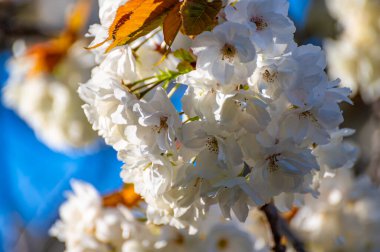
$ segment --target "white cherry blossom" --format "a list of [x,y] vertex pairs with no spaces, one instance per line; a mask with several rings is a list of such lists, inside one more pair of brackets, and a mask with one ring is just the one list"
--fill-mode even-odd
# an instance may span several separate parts
[[282,45],[283,50],[286,49],[287,45],[293,43],[293,34],[295,31],[295,27],[292,21],[289,19],[288,14],[289,3],[285,0],[246,0],[242,1],[238,1],[235,5],[226,7],[226,17],[228,21],[245,24],[251,29],[251,37],[253,42],[260,52],[264,51],[271,52],[275,51],[275,44]]
[[5,105],[13,110],[32,128],[39,140],[55,151],[61,152],[72,155],[81,150],[88,151],[95,148],[96,137],[83,112],[76,109],[81,105],[81,100],[76,91],[78,87],[78,83],[87,80],[90,70],[94,65],[94,61],[93,57],[90,53],[81,51],[86,42],[80,40],[73,44],[62,58],[53,72],[45,71],[33,73],[33,70],[38,63],[34,57],[29,55],[28,52],[23,50],[15,52],[15,56],[8,63],[10,76],[3,90],[3,95],[2,99]]
[[210,32],[204,32],[196,38],[192,47],[194,53],[198,56],[197,63],[197,69],[205,70],[222,85],[239,84],[247,79],[255,68],[256,50],[248,36],[249,32],[248,27],[235,23],[227,22],[217,26]]

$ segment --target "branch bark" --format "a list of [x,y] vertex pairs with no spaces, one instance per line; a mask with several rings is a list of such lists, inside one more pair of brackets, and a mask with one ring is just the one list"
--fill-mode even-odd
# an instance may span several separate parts
[[303,242],[292,232],[287,222],[282,218],[277,209],[271,202],[261,207],[260,210],[263,211],[266,216],[271,229],[272,234],[274,243],[274,247],[272,248],[274,252],[286,252],[286,246],[282,244],[282,238],[285,237],[292,245],[296,252],[306,252]]

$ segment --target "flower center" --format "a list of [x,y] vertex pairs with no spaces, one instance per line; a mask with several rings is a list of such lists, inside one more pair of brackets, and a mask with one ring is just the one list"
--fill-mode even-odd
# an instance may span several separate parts
[[225,44],[221,50],[222,56],[222,60],[229,60],[227,61],[232,62],[236,53],[236,49],[233,45],[229,44]]
[[318,127],[321,127],[317,119],[311,111],[305,111],[299,114],[299,119],[303,118],[307,118]]
[[224,238],[222,238],[218,241],[217,245],[220,250],[223,250],[227,248],[228,246],[228,240]]
[[218,153],[219,150],[218,145],[217,139],[214,137],[208,137],[207,140],[206,145],[207,149],[211,152]]
[[157,125],[153,126],[153,129],[158,133],[160,133],[162,129],[167,129],[168,127],[167,123],[168,117],[164,116],[161,116],[160,119],[160,124],[158,127]]
[[262,75],[263,79],[267,82],[270,83],[274,83],[274,82],[277,77],[277,72],[275,72],[271,73],[267,68],[267,71],[266,69]]
[[268,27],[268,23],[266,22],[265,21],[262,16],[258,16],[260,17],[252,17],[250,21],[253,23],[255,23],[256,27],[258,31],[261,31]]
[[270,162],[269,163],[268,168],[270,172],[274,172],[275,171],[279,169],[277,168],[279,168],[277,163],[278,161],[278,157],[281,156],[281,153],[277,153],[273,154],[267,157],[266,160]]
[[179,233],[174,241],[176,244],[180,245],[184,244],[184,242],[185,240],[183,235],[180,234]]
[[242,112],[245,112],[247,109],[247,104],[248,100],[249,99],[245,98],[242,100],[234,100],[235,105],[237,105]]

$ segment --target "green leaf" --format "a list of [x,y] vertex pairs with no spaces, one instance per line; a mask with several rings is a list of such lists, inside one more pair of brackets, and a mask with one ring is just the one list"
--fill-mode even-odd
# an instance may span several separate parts
[[198,121],[200,120],[200,117],[198,116],[194,116],[196,117],[189,118],[184,122],[182,123],[184,124],[189,122]]
[[190,63],[186,61],[184,61],[180,62],[177,66],[177,70],[182,73],[186,73],[191,71],[195,69],[194,68]]
[[196,61],[196,56],[189,51],[182,48],[173,52],[173,54],[174,56],[182,61],[185,61],[191,63]]

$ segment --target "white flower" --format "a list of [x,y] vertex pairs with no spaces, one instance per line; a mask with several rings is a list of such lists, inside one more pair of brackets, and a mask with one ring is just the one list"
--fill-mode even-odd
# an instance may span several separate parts
[[251,239],[248,234],[240,230],[236,227],[232,225],[216,225],[210,232],[205,242],[206,246],[205,251],[210,252],[235,251],[250,252],[254,251],[253,247],[253,243]]
[[102,205],[101,199],[98,193],[91,185],[73,181],[72,186],[75,194],[68,194],[68,201],[61,206],[60,211],[60,215],[61,219],[51,228],[50,233],[52,236],[56,236],[60,240],[66,242],[67,251],[75,251],[75,249],[82,250],[97,251],[98,248],[101,251],[108,251],[104,249],[105,245],[98,241],[95,236],[94,232],[96,224],[96,220],[100,217],[102,209]]
[[123,89],[121,79],[104,71],[100,68],[95,68],[93,71],[92,78],[86,83],[81,85],[78,91],[80,96],[86,103],[83,108],[88,119],[93,126],[93,129],[98,131],[99,135],[103,136],[108,144],[112,145],[117,150],[125,147],[126,143],[124,132],[126,124],[137,120],[131,112],[133,104],[137,102],[137,98]]
[[144,138],[144,145],[151,148],[157,144],[158,148],[162,151],[167,151],[176,150],[175,144],[177,132],[181,125],[178,113],[170,101],[165,91],[161,88],[157,88],[152,99],[146,102],[142,101],[134,104],[133,109],[137,113],[139,125],[145,128],[140,134],[142,135],[136,137]]
[[123,244],[121,252],[151,252],[155,251],[155,250],[151,248],[147,248],[142,245],[140,241],[136,240],[130,240],[132,241],[127,241]]
[[323,98],[315,89],[316,87],[321,86],[325,87],[329,80],[323,70],[326,68],[325,54],[321,51],[321,48],[311,45],[304,45],[306,46],[295,47],[292,51],[281,56],[267,59],[263,58],[260,63],[260,67],[251,78],[250,84],[254,87],[256,86],[260,92],[275,99],[279,98],[279,94],[283,93],[289,101],[292,104],[300,107],[309,105],[313,105],[318,102]]
[[123,80],[127,82],[131,82],[137,80],[139,76],[136,74],[137,68],[137,63],[132,51],[131,47],[127,46],[123,46],[116,49],[109,53],[99,66],[103,71],[114,75]]
[[287,45],[293,43],[293,34],[295,31],[295,27],[292,21],[289,19],[288,14],[289,3],[285,0],[242,0],[244,1],[239,1],[233,6],[228,6],[226,9],[226,17],[228,21],[230,21],[242,24],[246,24],[251,30],[251,34],[252,40],[260,51],[275,51],[274,44],[278,44],[283,45],[283,51]]
[[363,56],[348,39],[343,39],[340,41],[335,41],[329,40],[325,41],[325,45],[326,49],[327,59],[329,67],[329,74],[333,77],[338,77],[342,78],[342,83],[345,87],[349,87],[354,95],[358,93],[359,85],[358,81],[357,76],[358,69],[360,69],[359,64],[360,64],[358,59]]
[[255,192],[248,184],[244,177],[232,179],[228,181],[222,181],[225,183],[219,183],[225,186],[222,189],[221,188],[216,196],[216,198],[224,218],[231,219],[231,210],[240,222],[245,222],[250,210],[250,206],[255,206],[262,205],[264,202],[259,199]]
[[379,47],[380,38],[379,34],[380,28],[378,24],[380,19],[378,13],[380,9],[379,1],[365,0],[360,1],[354,0],[347,1],[347,4],[342,5],[342,1],[338,0],[327,1],[328,8],[333,16],[337,19],[338,23],[342,26],[343,30],[337,40],[326,40],[325,46],[329,65],[329,72],[332,77],[336,78],[338,77],[342,79],[342,85],[352,89],[354,96],[359,90],[363,100],[367,103],[374,103],[380,96],[380,77],[378,69],[380,64],[380,45]]
[[122,205],[114,207],[104,207],[102,198],[95,189],[89,184],[78,181],[72,181],[73,193],[69,193],[67,201],[60,207],[60,218],[49,231],[51,235],[56,237],[65,244],[67,252],[82,251],[100,251],[102,252],[121,251],[129,241],[132,245],[134,240],[139,241],[143,247],[149,250],[153,244],[152,240],[153,235],[146,225],[138,221],[137,216],[131,211]]
[[[169,225],[174,227],[178,229],[184,229],[190,234],[195,234],[198,230],[197,225],[200,221],[200,217],[205,215],[204,206],[200,203],[196,201],[190,205],[184,207],[172,205],[176,201],[169,202],[161,198],[156,198],[154,203],[148,204],[147,213],[147,217],[150,223],[157,225]],[[189,201],[191,198],[193,202],[195,198],[189,197]]]
[[[142,148],[150,147],[154,148],[157,142],[163,151],[168,150],[174,143],[173,127],[178,129],[179,119],[178,115],[166,96],[165,91],[158,89],[155,96],[147,101],[141,100],[140,102],[135,95],[130,93],[127,84],[133,82],[137,77],[135,70],[140,65],[136,63],[129,47],[121,47],[110,52],[100,66],[93,70],[92,77],[87,83],[81,85],[78,92],[86,103],[83,107],[89,120],[93,124],[93,128],[98,131],[100,135],[104,137],[107,143],[113,146],[116,150],[120,150],[126,147],[128,143],[138,144]],[[165,137],[166,132],[168,136],[171,140]],[[164,111],[156,110],[158,109],[164,109]],[[170,124],[170,128],[166,127]]]
[[197,69],[205,70],[212,76],[222,85],[237,84],[244,83],[251,74],[255,67],[256,50],[249,38],[249,31],[247,27],[236,23],[226,22],[216,27],[210,32],[205,32],[196,37],[192,48],[194,53],[198,56],[197,63]]
[[[217,95],[215,91],[210,91],[199,88],[194,88],[189,86],[181,100],[184,111],[188,118],[198,118],[203,119],[209,121],[215,121],[215,114],[219,107],[216,100],[216,95]],[[198,72],[197,70],[193,72]]]
[[305,193],[312,192],[311,185],[311,181],[313,173],[319,170],[319,166],[315,158],[312,154],[310,149],[302,148],[289,139],[282,139],[274,137],[269,134],[264,132],[259,134],[256,140],[254,136],[244,135],[240,141],[244,155],[246,161],[252,170],[250,174],[250,183],[259,196],[266,201],[272,197],[284,192],[293,193]]
[[219,114],[217,110],[219,117],[220,127],[227,129],[225,130],[233,131],[240,128],[244,128],[248,132],[253,133],[257,133],[262,130],[266,127],[270,120],[270,115],[266,110],[267,106],[266,102],[258,96],[250,93],[242,91],[234,95],[220,95],[219,102],[220,109]]
[[338,104],[342,101],[345,101],[351,104],[353,103],[346,97],[351,93],[347,88],[338,88],[339,82],[335,82],[322,82],[321,84],[314,88],[314,94],[315,96],[310,103],[304,103],[304,105],[300,107],[291,107],[287,113],[286,112],[281,127],[287,132],[286,134],[293,136],[293,139],[297,142],[304,140],[308,140],[310,144],[328,144],[330,140],[330,132],[336,129],[344,121],[342,113]]
[[213,78],[208,71],[200,69],[195,70],[197,71],[191,71],[190,73],[179,76],[176,81],[178,83],[184,84],[194,88],[199,89],[205,91],[215,90],[220,88],[224,88],[219,85],[218,86],[218,81]]
[[86,79],[91,68],[94,64],[91,54],[82,51],[84,41],[79,41],[72,46],[56,68],[60,71],[49,73],[40,73],[30,74],[36,62],[33,58],[24,53],[10,60],[10,76],[4,89],[4,97],[3,98],[5,105],[15,110],[28,124],[32,128],[39,139],[44,143],[54,150],[67,153],[71,153],[79,148],[89,147],[96,141],[96,134],[91,130],[91,126],[87,121],[85,115],[77,109],[81,102],[76,91],[79,82]]
[[[115,18],[117,9],[129,0],[119,0],[112,2],[105,0],[99,0],[99,16],[100,24],[94,24],[89,27],[88,34],[85,35],[89,37],[95,37],[89,46],[92,47],[99,44],[103,42],[108,38],[109,32],[108,30]],[[109,40],[102,45],[97,48],[93,49],[97,63],[101,62],[104,58],[104,53],[105,51],[111,43]]]
[[119,152],[119,158],[125,162],[121,176],[125,183],[134,183],[136,192],[142,196],[147,204],[147,218],[149,222],[158,225],[164,224],[173,226],[179,229],[186,229],[191,233],[195,233],[197,229],[196,225],[198,220],[205,214],[205,205],[200,198],[200,183],[194,180],[188,181],[185,186],[183,182],[186,178],[185,174],[189,165],[180,161],[173,160],[171,155],[154,155],[144,154],[139,151],[136,146],[130,145],[130,152],[124,150]]
[[161,231],[160,236],[154,247],[157,248],[157,251],[186,251],[190,252],[203,251],[204,248],[203,243],[203,238],[200,234],[194,235],[190,235],[182,231],[172,227],[167,226],[163,226],[160,231]]
[[[177,218],[186,215],[191,219],[195,214],[188,209],[175,209],[169,223],[176,228],[161,224],[169,224],[157,222],[158,225],[151,225],[149,219],[161,221],[170,216],[165,213],[167,203],[162,202],[157,205],[157,209],[152,209],[153,204],[149,204],[147,211],[148,222],[143,221],[145,214],[138,209],[132,211],[121,205],[116,206],[102,206],[102,198],[92,186],[83,182],[73,181],[74,193],[69,195],[68,201],[63,204],[60,209],[60,219],[49,232],[65,243],[66,251],[134,251],[139,252],[168,251],[233,251],[238,247],[244,251],[270,251],[261,242],[256,242],[256,237],[246,231],[250,229],[233,222],[226,224],[217,208],[211,209],[212,215],[207,217],[202,224],[197,227],[199,233],[195,234],[191,228],[189,233],[184,230],[178,230],[183,223]],[[186,204],[193,205],[193,194],[173,193],[172,197],[177,199],[180,205],[185,206]],[[184,194],[188,199],[182,198]],[[157,219],[153,219],[152,213]],[[255,232],[259,235],[263,234]]]
[[[324,71],[326,67],[325,58],[320,48],[309,45],[297,47],[293,39],[294,25],[287,16],[288,4],[285,0],[242,0],[235,3],[224,1],[228,6],[223,8],[218,16],[219,24],[195,37],[190,48],[196,56],[196,69],[178,78],[176,66],[179,61],[170,52],[164,62],[157,67],[156,63],[161,57],[163,38],[161,33],[147,35],[130,44],[113,49],[93,73],[92,79],[81,87],[80,94],[85,102],[84,109],[93,126],[118,152],[118,157],[124,164],[121,176],[124,182],[135,184],[136,191],[145,199],[148,223],[158,225],[169,225],[190,233],[201,232],[200,224],[212,206],[218,204],[224,217],[230,219],[232,211],[239,221],[245,222],[250,210],[273,200],[283,211],[301,202],[305,194],[317,195],[317,189],[320,182],[333,169],[351,164],[337,161],[328,150],[336,146],[340,148],[335,153],[348,156],[348,150],[341,146],[341,134],[335,135],[344,119],[338,104],[343,101],[350,102],[348,89],[338,87],[339,81],[329,81]],[[165,80],[165,76],[176,76],[175,83],[187,85],[187,90],[181,101],[182,111],[176,111],[166,92],[171,83]],[[217,245],[215,236],[207,243],[211,251],[235,249],[235,240]],[[183,246],[163,241],[156,244],[158,249],[173,248],[180,250]],[[245,243],[240,239],[243,250],[253,251],[252,243]],[[127,243],[126,247],[140,249],[135,243]],[[190,62],[185,62],[193,66],[192,56]]]
[[187,176],[201,184],[201,197],[207,202],[208,197],[215,197],[218,201],[223,212],[226,218],[230,218],[230,210],[232,209],[241,221],[244,221],[248,213],[247,205],[260,205],[264,203],[250,186],[245,178],[246,174],[242,151],[235,137],[225,132],[219,131],[211,127],[206,123],[196,121],[184,124],[183,131],[183,143],[186,148],[185,151],[194,153],[195,157],[195,166]]
[[115,244],[112,246],[120,247],[123,242],[123,229],[122,225],[121,220],[123,220],[123,216],[121,212],[117,209],[104,209],[101,216],[96,220],[95,233],[96,238],[100,241],[106,244]]
[[331,133],[331,142],[326,145],[319,145],[313,150],[313,154],[317,157],[317,160],[321,167],[325,167],[330,169],[345,168],[352,168],[356,161],[358,157],[358,148],[351,143],[347,142],[343,142],[343,137],[352,135],[355,131],[351,129],[340,129],[342,130],[335,131]]
[[300,106],[314,102],[316,94],[313,89],[323,81],[327,81],[324,71],[326,64],[325,57],[320,48],[312,45],[307,45],[305,46],[295,47],[292,51],[278,57],[270,57],[268,58],[260,57],[258,63],[258,67],[250,78],[248,84],[265,96],[272,99],[278,99],[281,94],[285,95],[287,98],[293,105]]
[[[146,199],[153,199],[169,190],[174,182],[176,174],[174,170],[180,168],[175,166],[174,162],[171,162],[165,158],[157,159],[153,156],[144,155],[141,153],[136,153],[121,151],[119,154],[119,159],[123,160],[125,164],[121,173],[121,177],[125,183],[131,183],[135,184],[135,191]],[[129,160],[134,159],[133,162]],[[131,149],[137,149],[132,147]]]
[[236,175],[240,173],[243,167],[242,153],[233,137],[226,132],[220,131],[213,125],[196,121],[185,124],[183,127],[183,143],[187,150],[188,151],[193,151],[197,155],[196,162],[196,171],[199,172],[199,175],[205,178],[209,178],[222,175],[214,172],[213,168],[221,171],[230,172]]
[[[292,225],[299,233],[313,251],[377,251],[380,246],[378,239],[379,231],[380,216],[376,209],[380,206],[379,189],[373,185],[368,177],[353,178],[349,169],[341,169],[335,177],[323,179],[321,187],[321,194],[319,199],[307,199],[307,205],[301,209],[292,222]],[[362,236],[364,231],[367,235]]]

